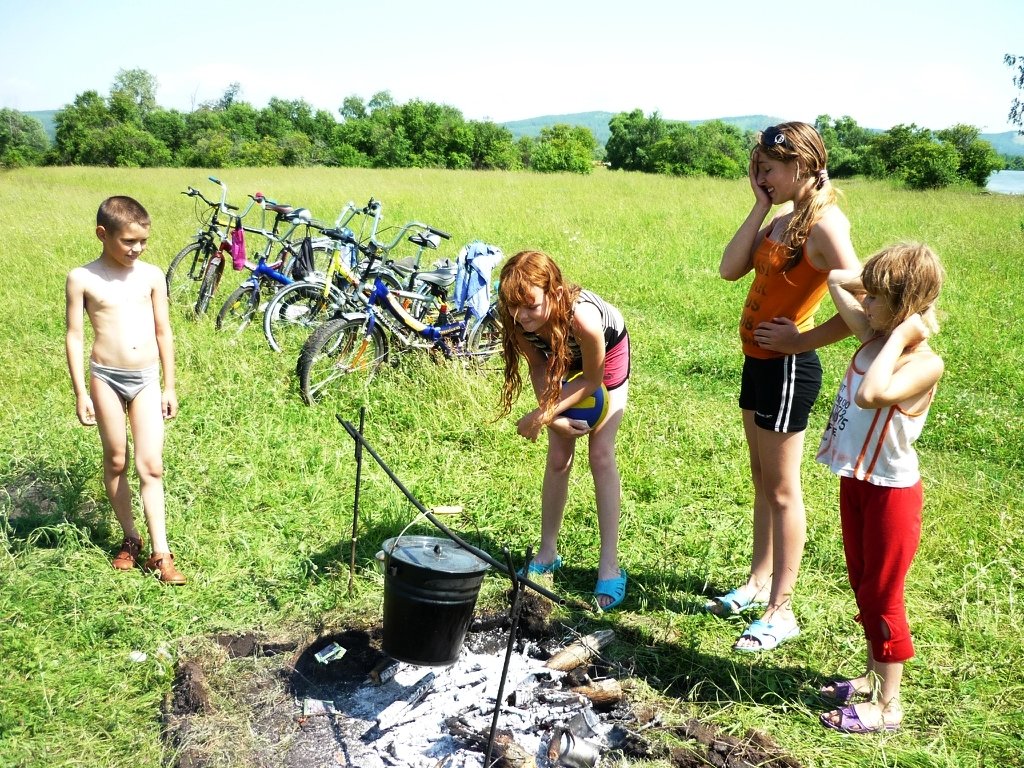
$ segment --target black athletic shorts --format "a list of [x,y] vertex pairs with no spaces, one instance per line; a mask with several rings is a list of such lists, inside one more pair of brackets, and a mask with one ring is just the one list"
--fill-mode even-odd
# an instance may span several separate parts
[[816,351],[812,351],[770,359],[745,357],[739,401],[741,409],[754,411],[755,424],[764,429],[782,433],[799,432],[806,429],[809,413],[820,391],[822,382],[822,368]]

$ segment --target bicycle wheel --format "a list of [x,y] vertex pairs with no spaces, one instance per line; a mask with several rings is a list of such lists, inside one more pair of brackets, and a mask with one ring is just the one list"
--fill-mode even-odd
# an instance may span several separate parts
[[245,330],[259,309],[261,292],[259,287],[250,283],[245,283],[234,290],[221,308],[216,319],[216,329],[231,331],[237,334]]
[[302,399],[308,405],[314,404],[322,395],[327,385],[345,375],[358,372],[371,374],[386,360],[388,352],[386,336],[381,328],[376,325],[368,335],[365,315],[357,319],[338,319],[328,321],[314,331],[302,349],[297,366]]
[[477,362],[483,362],[501,350],[502,342],[502,326],[496,311],[492,308],[484,317],[475,322],[469,332],[466,345],[466,352]]
[[186,305],[197,292],[197,288],[205,271],[206,266],[213,251],[212,244],[207,244],[205,250],[202,242],[197,241],[189,244],[175,255],[167,269],[165,274],[169,303],[173,305]]
[[284,287],[277,291],[266,308],[263,323],[264,333],[270,347],[277,352],[298,350],[313,330],[318,327],[345,303],[345,295],[333,284],[325,297],[323,283],[300,281]]
[[198,316],[205,314],[209,306],[211,300],[218,287],[224,268],[224,262],[222,258],[219,260],[212,260],[208,263],[203,275],[198,297],[194,307],[195,314]]

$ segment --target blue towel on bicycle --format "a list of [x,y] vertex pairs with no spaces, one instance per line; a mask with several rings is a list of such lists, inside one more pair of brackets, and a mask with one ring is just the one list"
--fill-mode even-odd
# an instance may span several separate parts
[[495,266],[501,262],[504,256],[500,248],[480,241],[473,241],[462,248],[458,254],[456,277],[452,300],[456,312],[460,312],[468,306],[470,312],[479,319],[485,315],[490,305],[491,274]]

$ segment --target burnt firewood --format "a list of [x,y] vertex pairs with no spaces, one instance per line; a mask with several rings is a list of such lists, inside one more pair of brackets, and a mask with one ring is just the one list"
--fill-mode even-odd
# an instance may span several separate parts
[[580,639],[553,655],[545,664],[548,668],[564,671],[568,671],[587,663],[601,652],[600,651],[614,640],[615,634],[613,630],[599,630]]
[[[538,768],[534,757],[514,741],[512,733],[506,730],[500,730],[495,733],[489,765],[493,764],[497,768]],[[487,748],[489,732],[479,730],[461,717],[453,717],[445,721],[450,734],[458,740],[482,752]]]

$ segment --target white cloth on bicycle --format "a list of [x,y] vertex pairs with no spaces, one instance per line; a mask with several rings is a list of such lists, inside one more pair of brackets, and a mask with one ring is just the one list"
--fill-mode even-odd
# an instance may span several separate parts
[[491,274],[495,266],[503,260],[504,255],[500,248],[480,241],[473,241],[460,250],[457,260],[457,268],[453,298],[455,312],[461,312],[468,305],[471,313],[478,318],[482,317],[487,313],[490,303]]

